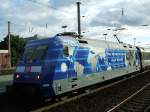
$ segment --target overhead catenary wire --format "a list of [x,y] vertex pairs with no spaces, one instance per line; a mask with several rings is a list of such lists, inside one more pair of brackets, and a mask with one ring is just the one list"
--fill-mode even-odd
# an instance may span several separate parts
[[56,11],[61,12],[65,14],[71,13],[68,11],[63,11],[57,8],[47,4],[44,4],[35,0],[24,0],[27,1],[43,6],[46,7],[50,9],[52,9]]
[[[40,2],[36,0],[24,0],[26,1],[30,1],[36,4],[38,4],[42,6],[50,8],[54,10],[56,10],[62,12],[62,11],[57,8],[50,5],[45,4]],[[20,24],[17,23],[13,23],[16,24],[21,27],[28,27],[29,29],[29,27],[25,25],[18,23]],[[63,10],[63,12],[68,14],[68,12],[64,12]],[[32,27],[31,25],[30,27]],[[80,1],[81,0],[79,0],[79,1]],[[82,4],[83,4],[83,3],[82,2]],[[44,24],[44,26],[45,26],[45,25]],[[47,28],[47,27],[46,26],[46,28]]]
[[139,4],[139,6],[140,4],[142,8],[149,14],[150,9],[147,8],[146,5],[144,5],[142,1],[138,0],[136,0]]
[[[43,3],[35,0],[23,0],[25,1],[29,1],[36,4],[46,7],[52,9],[56,11],[62,12],[68,15],[70,12],[68,11],[63,11],[59,9],[61,8],[56,8],[50,5],[46,4]],[[30,32],[34,31],[32,30],[37,28],[34,27],[33,29],[33,26],[25,24],[12,22],[12,21],[11,19],[11,24],[14,26],[20,27],[26,29],[28,29],[29,33]],[[45,24],[44,25],[45,29],[48,29],[48,23],[47,23]],[[74,22],[71,22],[72,25]],[[72,1],[72,2],[76,3],[73,1]],[[13,30],[15,31],[14,28]],[[71,12],[71,14],[72,14],[72,13]],[[74,19],[75,19],[75,18],[74,17]],[[7,21],[6,20],[6,22],[7,22]],[[63,23],[64,23],[64,22],[63,21]],[[17,27],[17,29],[18,29],[18,28]]]
[[[25,0],[23,1],[28,1],[41,6],[48,7],[46,8],[52,9],[58,12],[59,12],[60,16],[63,14],[67,16],[64,17],[68,17],[66,18],[64,18],[62,22],[63,23],[68,24],[73,24],[73,22],[69,23],[67,23],[68,21],[68,19],[67,18],[71,19],[70,18],[69,13],[71,16],[72,12],[65,10],[60,10],[60,8],[57,8],[48,4],[45,4],[41,2],[34,0]],[[47,23],[44,25],[47,30],[48,27],[48,23]],[[73,1],[69,3],[72,4],[75,3],[73,4],[77,3]],[[67,19],[67,22],[64,20]],[[63,8],[63,7],[62,6],[62,8]]]

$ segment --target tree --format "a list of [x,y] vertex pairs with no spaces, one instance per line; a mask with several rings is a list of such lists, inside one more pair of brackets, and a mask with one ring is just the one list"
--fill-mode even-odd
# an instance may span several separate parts
[[[23,55],[24,49],[26,43],[24,39],[21,37],[18,36],[20,35],[11,35],[13,34],[10,35],[11,41],[11,60],[12,66],[16,66],[18,59]],[[0,49],[4,50],[8,49],[8,34],[4,39],[4,40],[0,42]]]

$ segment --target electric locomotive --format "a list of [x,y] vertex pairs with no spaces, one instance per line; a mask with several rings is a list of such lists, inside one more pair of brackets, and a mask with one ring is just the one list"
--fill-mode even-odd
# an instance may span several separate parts
[[17,88],[17,89],[26,90],[26,92],[32,91],[39,92],[42,96],[49,97],[53,97],[59,95],[85,87],[118,77],[134,72],[139,71],[142,67],[141,62],[142,64],[142,56],[140,48],[123,43],[117,43],[108,41],[89,39],[78,39],[74,36],[62,35],[55,35],[55,36],[44,39],[36,40],[31,41],[27,43],[23,57],[19,61],[14,75],[13,86]]

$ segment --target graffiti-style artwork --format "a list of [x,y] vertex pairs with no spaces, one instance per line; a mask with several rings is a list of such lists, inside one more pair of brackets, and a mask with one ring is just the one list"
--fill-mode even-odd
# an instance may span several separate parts
[[126,66],[134,66],[136,64],[135,57],[136,59],[135,55],[135,52],[134,52],[130,50],[128,52],[127,50],[126,57]]
[[125,57],[126,53],[125,50],[115,49],[106,49],[106,55],[108,62],[109,70],[113,69],[112,70],[114,69],[121,68],[126,66],[125,61]]
[[[98,49],[91,48],[86,54],[84,52],[84,57],[81,56],[81,53],[79,57],[85,60],[85,62],[79,62],[84,68],[86,72],[83,73],[87,74],[85,73],[96,72],[100,72],[110,70],[114,70],[114,69],[126,67],[125,60],[126,55],[126,51],[125,50],[115,49],[106,49],[102,48]],[[87,68],[89,69],[85,69],[85,67]],[[82,68],[81,66],[80,68]],[[82,52],[83,54],[83,51]]]
[[[61,75],[62,73],[60,72],[64,71],[62,72],[66,74],[66,77],[76,77],[84,75],[89,75],[93,73],[103,72],[105,71],[109,71],[121,68],[129,67],[134,65],[138,62],[134,61],[139,57],[136,57],[136,53],[131,51],[127,51],[123,49],[107,48],[98,48],[91,46],[80,46],[76,43],[72,43],[75,42],[70,40],[71,41],[67,42],[65,41],[63,45],[62,52],[63,59],[62,60],[60,56],[60,60],[56,68],[58,72],[59,70]],[[60,67],[60,71],[59,69]]]

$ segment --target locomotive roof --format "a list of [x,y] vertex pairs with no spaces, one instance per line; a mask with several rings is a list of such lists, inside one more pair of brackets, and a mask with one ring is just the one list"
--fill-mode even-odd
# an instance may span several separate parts
[[[80,43],[80,45],[86,46],[90,45],[94,47],[103,47],[108,48],[123,49],[128,49],[132,50],[136,49],[136,47],[125,43],[120,43],[109,41],[95,39],[91,39],[87,38],[83,40],[85,40],[88,42],[84,43]],[[79,39],[80,42],[82,39]]]
[[132,50],[136,49],[136,47],[125,43],[120,43],[109,41],[94,39],[85,38],[83,39],[77,39],[71,36],[56,36],[58,35],[51,37],[42,39],[34,40],[30,41],[29,44],[29,45],[44,44],[49,43],[53,41],[59,41],[63,42],[67,44],[71,44],[75,46],[81,45],[79,46],[87,46],[85,47],[92,46],[98,48],[104,48],[102,47],[107,48],[122,49],[128,49]]
[[55,36],[46,38],[35,40],[33,40],[29,41],[27,45],[26,44],[27,48],[29,46],[43,44],[48,44],[52,43],[55,44],[62,43],[69,44],[74,46],[78,46],[79,44],[79,43],[75,38],[68,36],[56,36],[58,35]]
[[29,41],[27,45],[25,46],[30,46],[40,44],[47,44],[51,42],[53,38],[49,37],[51,38],[47,38],[34,40]]

